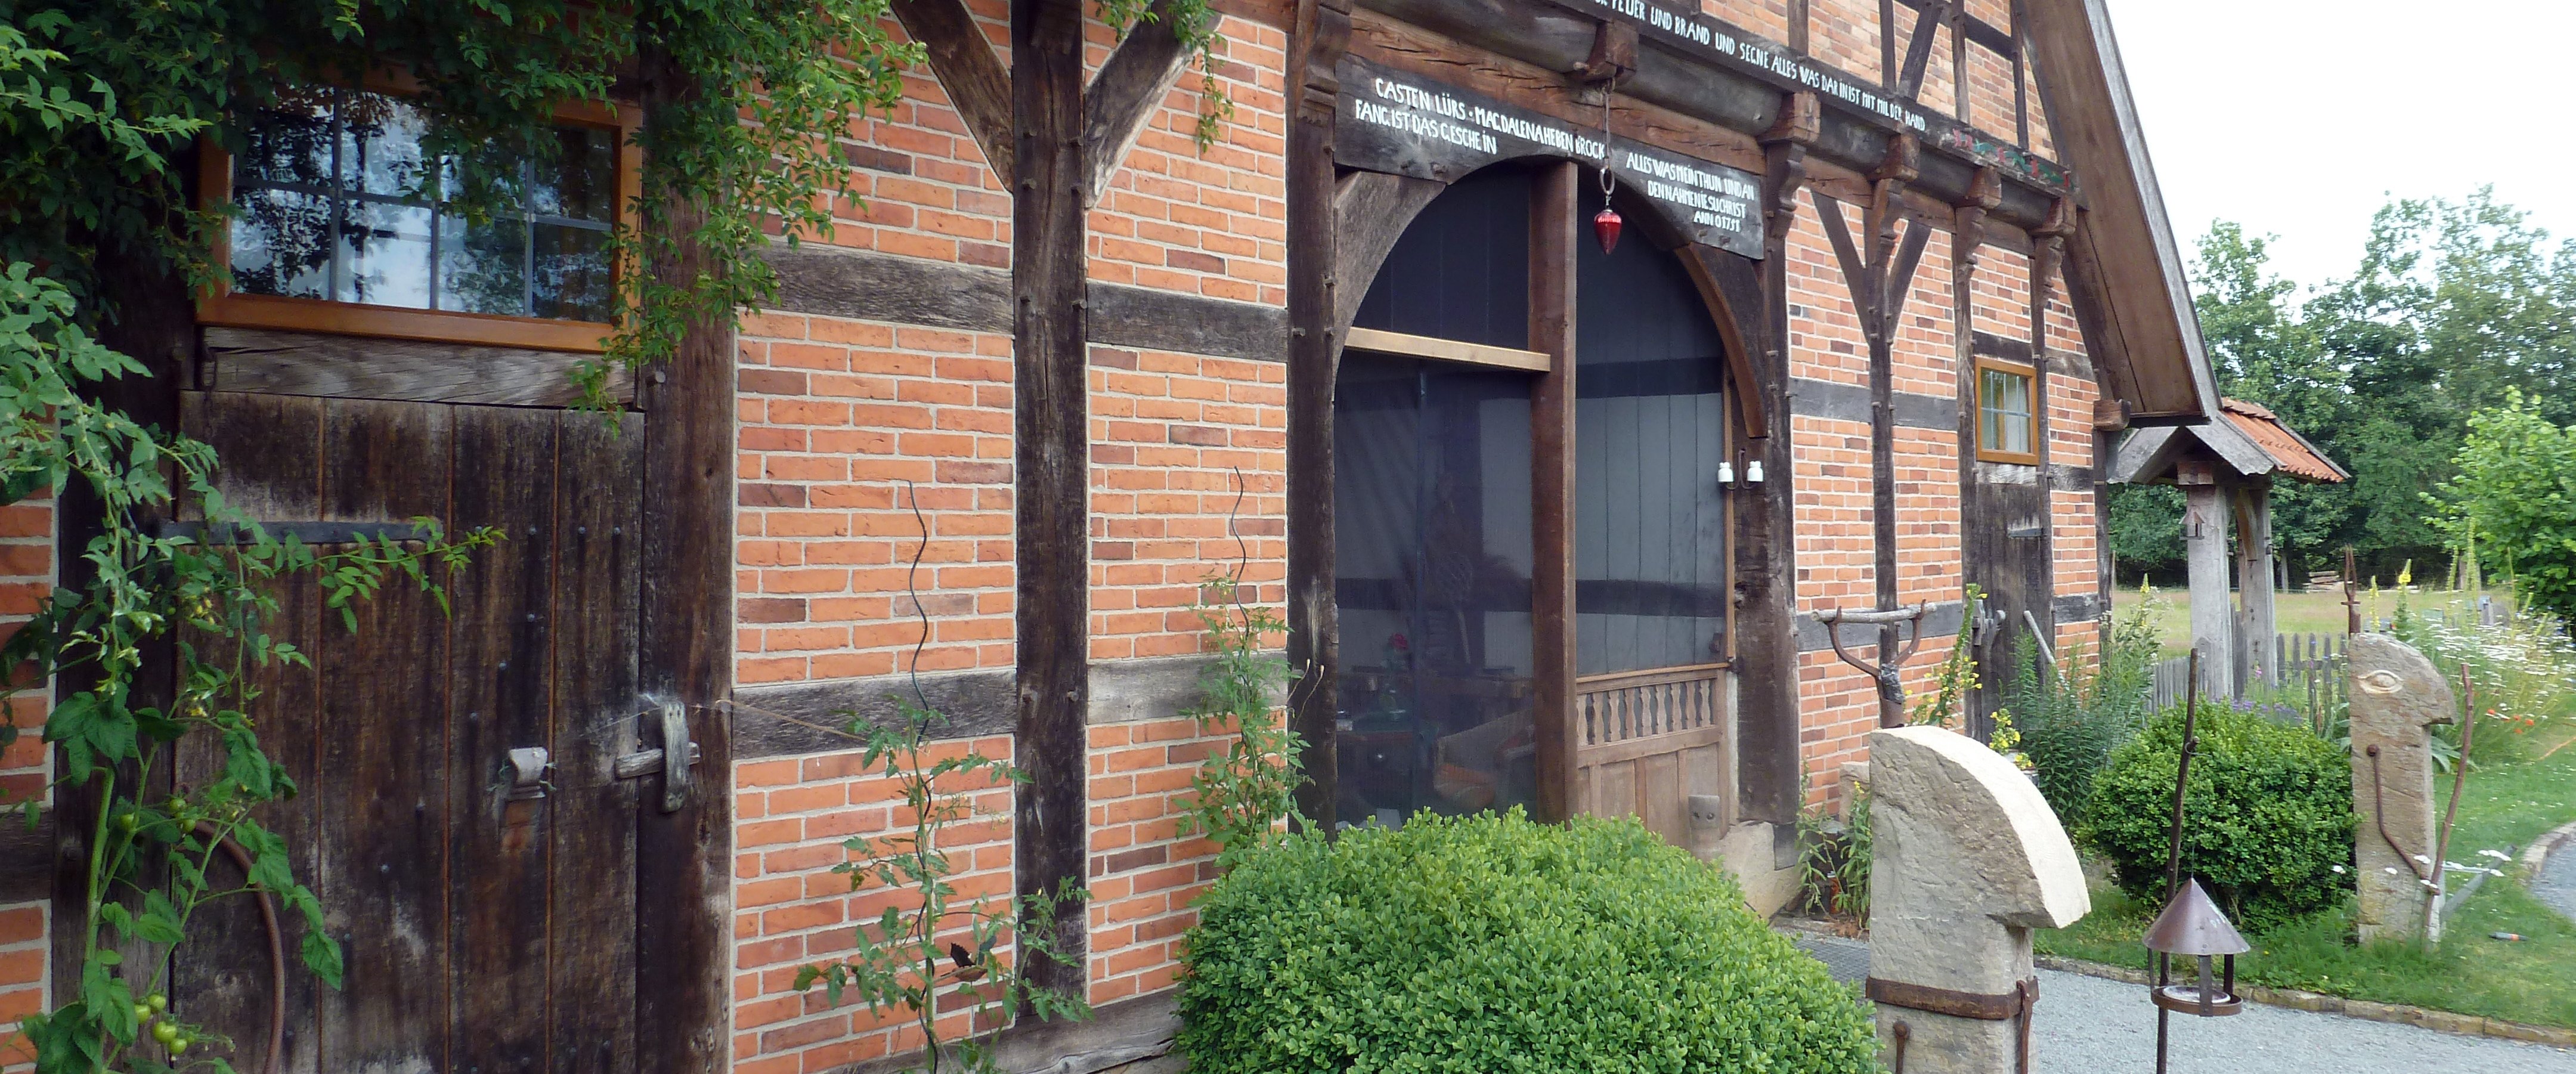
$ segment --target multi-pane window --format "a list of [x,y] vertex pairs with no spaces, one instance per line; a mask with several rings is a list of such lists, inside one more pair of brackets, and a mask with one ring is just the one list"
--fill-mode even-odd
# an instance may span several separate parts
[[419,110],[397,97],[367,92],[319,91],[263,114],[250,133],[248,150],[233,160],[232,195],[239,209],[228,236],[233,292],[391,307],[594,322],[610,321],[613,296],[611,239],[620,191],[618,132],[576,124],[555,127],[546,153],[504,146],[462,155],[433,156],[423,147],[427,126]]
[[1985,460],[2028,464],[2037,462],[2036,441],[2035,370],[2030,366],[1981,358],[1977,365],[1979,434],[1978,457]]

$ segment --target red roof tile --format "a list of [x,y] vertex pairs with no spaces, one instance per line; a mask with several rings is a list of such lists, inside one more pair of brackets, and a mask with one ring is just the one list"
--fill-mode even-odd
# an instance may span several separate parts
[[2304,480],[2323,483],[2340,483],[2348,477],[2341,469],[2325,458],[2301,437],[2282,423],[2272,411],[2259,404],[2228,398],[2222,400],[2222,409],[2227,419],[2276,460],[2282,471]]

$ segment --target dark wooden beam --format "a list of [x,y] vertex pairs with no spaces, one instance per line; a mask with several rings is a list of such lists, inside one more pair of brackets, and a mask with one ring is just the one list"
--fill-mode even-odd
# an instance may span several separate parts
[[1878,81],[1881,86],[1894,86],[1899,72],[1899,58],[1894,39],[1894,14],[1897,0],[1878,0],[1879,15],[1878,24],[1881,58],[1881,67]]
[[[995,333],[1011,331],[1011,276],[1006,270],[808,243],[792,248],[776,244],[764,251],[781,285],[769,308],[792,313],[846,317]],[[1086,285],[1091,342],[1123,347],[1274,362],[1287,360],[1287,316],[1279,307],[1094,280]]]
[[[1954,0],[1929,0],[1916,11],[1916,19],[1900,71],[1894,85],[1895,95],[1908,100],[1919,98],[1938,30],[1950,16]],[[1883,33],[1893,33],[1893,24],[1883,28]]]
[[891,0],[891,11],[909,36],[924,46],[932,70],[995,173],[1008,188],[1015,178],[1011,76],[963,0]]
[[14,811],[0,820],[0,904],[23,902],[46,898],[52,892],[57,851],[54,811],[41,811],[32,825]]
[[[1796,631],[1795,496],[1793,436],[1775,435],[1737,445],[1738,472],[1747,481],[1736,495],[1732,512],[1735,585],[1739,601],[1730,633],[1743,671],[1738,677],[1738,782],[1741,817],[1777,825],[1794,824],[1804,801],[1799,686],[1801,663]],[[1806,158],[1818,130],[1818,103],[1810,93],[1790,93],[1778,102],[1779,120],[1761,136],[1765,153],[1764,208],[1766,258],[1757,266],[1740,258],[1718,257],[1705,264],[1743,326],[1754,368],[1748,382],[1738,386],[1761,408],[1771,429],[1789,428],[1787,241],[1806,179]],[[1759,462],[1765,479],[1753,484],[1750,467]]]
[[1787,25],[1787,45],[1792,52],[1804,54],[1810,51],[1810,0],[1788,0],[1786,17]]
[[1333,275],[1338,285],[1333,324],[1338,330],[1348,327],[1391,250],[1415,216],[1447,187],[1444,182],[1369,171],[1354,171],[1336,181],[1330,205],[1334,219],[1335,239]]
[[[641,499],[639,685],[644,695],[685,705],[687,727],[703,761],[695,770],[711,774],[675,813],[651,807],[638,812],[637,890],[650,894],[637,904],[637,1058],[639,1071],[674,1074],[715,1069],[727,1062],[732,937],[733,801],[726,778],[732,767],[730,720],[719,704],[730,692],[734,652],[735,348],[730,314],[689,323],[673,356],[640,379],[638,402],[648,414]],[[695,202],[678,198],[663,207],[674,253],[651,267],[667,281],[680,286],[713,269],[713,259],[692,237],[704,214]],[[647,117],[657,101],[685,100],[697,90],[683,66],[664,54],[644,57]]]
[[1085,91],[1082,143],[1088,174],[1085,190],[1086,204],[1096,205],[1126,152],[1157,111],[1192,57],[1174,23],[1174,0],[1155,0],[1143,17],[1115,47]]
[[[1075,0],[1015,0],[1011,3],[1015,150],[1013,299],[1017,709],[1014,763],[1030,777],[1015,792],[1015,887],[1021,898],[1050,897],[1060,883],[1082,881],[1087,853],[1086,716],[1088,703],[1087,344],[1085,221],[1088,172],[1082,146],[1084,72],[1081,5]],[[1053,940],[1062,959],[1032,959],[1027,971],[1039,986],[1084,993],[1087,916],[1079,901],[1057,903]]]
[[1962,5],[1955,0],[1897,0],[1903,4],[1919,11],[1937,3],[1948,3],[1952,9],[1951,21],[1954,26],[1963,28],[1966,40],[2008,57],[2016,52],[2015,38],[2011,32],[1965,12]]
[[[1343,278],[1332,146],[1341,88],[1336,69],[1351,37],[1349,0],[1297,0],[1287,68],[1291,108],[1286,150],[1286,185],[1289,367],[1287,367],[1288,660],[1301,675],[1291,688],[1289,720],[1306,743],[1305,776],[1297,796],[1300,812],[1328,832],[1334,830],[1338,781],[1336,735],[1339,660],[1332,402],[1343,327],[1367,283]],[[1396,185],[1426,182],[1385,177]]]
[[[1925,222],[1908,218],[1903,186],[1914,177],[1915,155],[1908,137],[1892,143],[1887,157],[1872,175],[1872,200],[1863,210],[1865,245],[1854,241],[1840,207],[1819,202],[1825,230],[1853,296],[1869,351],[1875,593],[1878,611],[1899,607],[1894,460],[1895,418],[1893,344],[1913,278],[1931,233]],[[1903,721],[1903,692],[1884,678],[1879,684],[1882,727],[1900,726]],[[1898,650],[1899,627],[1890,624],[1881,626],[1878,645],[1882,660]]]
[[1554,357],[1553,369],[1537,378],[1531,397],[1533,488],[1532,545],[1535,556],[1531,578],[1538,815],[1549,822],[1566,820],[1582,807],[1576,796],[1578,729],[1573,714],[1576,669],[1574,541],[1576,443],[1573,438],[1576,409],[1576,222],[1581,164],[1562,160],[1541,166],[1532,182],[1529,210],[1528,347]]

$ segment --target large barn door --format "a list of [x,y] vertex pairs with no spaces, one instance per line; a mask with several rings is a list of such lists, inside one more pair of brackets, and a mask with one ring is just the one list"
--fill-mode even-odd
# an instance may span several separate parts
[[455,1072],[461,1074],[634,1069],[637,812],[660,804],[656,722],[636,692],[640,473],[646,432],[638,414],[613,430],[601,415],[559,410],[206,392],[184,398],[185,429],[221,452],[223,493],[250,514],[324,546],[435,515],[454,531],[497,526],[505,539],[453,574],[442,572],[453,614],[400,578],[357,607],[354,634],[306,582],[284,587],[276,633],[310,654],[311,667],[269,669],[252,712],[265,743],[300,785],[298,797],[269,809],[346,953],[346,988],[327,990],[295,962],[303,925],[281,919],[285,973],[278,975],[257,905],[236,899],[210,910],[172,973],[174,1006],[239,1041],[235,1069],[263,1070],[275,1011],[284,1009],[281,1071]]

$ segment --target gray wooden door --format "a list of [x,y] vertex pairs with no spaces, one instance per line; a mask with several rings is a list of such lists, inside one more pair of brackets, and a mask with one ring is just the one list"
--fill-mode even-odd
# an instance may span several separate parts
[[[362,528],[437,516],[454,531],[498,526],[505,539],[458,572],[440,572],[453,613],[404,579],[389,579],[380,596],[357,606],[354,634],[308,581],[283,586],[276,632],[310,654],[310,667],[268,669],[252,711],[265,744],[299,783],[301,793],[266,816],[288,838],[299,874],[318,894],[346,957],[346,987],[326,989],[296,960],[303,924],[282,920],[285,973],[277,977],[257,905],[238,899],[208,912],[173,970],[172,1001],[185,1015],[234,1037],[236,1070],[263,1070],[272,1018],[283,1000],[283,1070],[510,1074],[634,1069],[635,827],[656,779],[616,778],[615,760],[657,743],[636,695],[640,476],[645,430],[637,414],[613,431],[600,415],[561,410],[208,392],[184,397],[184,428],[221,452],[221,490],[247,513],[329,543]],[[516,785],[510,750],[542,747],[553,764],[534,786]]]

